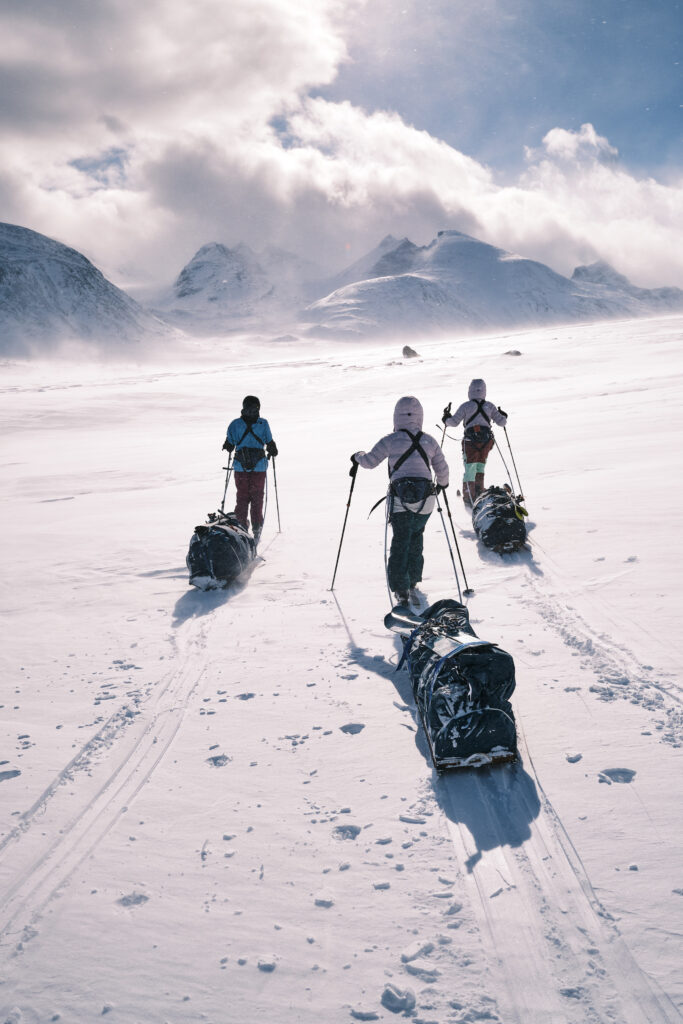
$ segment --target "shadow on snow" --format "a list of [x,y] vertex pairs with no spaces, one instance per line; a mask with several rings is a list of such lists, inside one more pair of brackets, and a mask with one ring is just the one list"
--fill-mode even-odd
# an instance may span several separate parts
[[[396,671],[396,667],[381,656],[369,654],[367,649],[357,645],[349,628],[337,597],[333,595],[349,639],[349,650],[354,663],[364,670],[392,683],[403,706],[410,710],[416,729],[414,737],[416,747],[432,772],[432,784],[437,803],[450,822],[466,826],[476,849],[464,864],[468,872],[472,872],[484,852],[503,846],[518,847],[531,837],[531,823],[540,814],[540,800],[535,782],[525,769],[521,758],[510,764],[468,769],[457,769],[439,776],[433,766],[428,744],[414,700],[412,687],[407,670]],[[402,645],[399,637],[395,637],[398,657],[402,654]],[[517,552],[522,556],[529,553]]]
[[174,608],[172,624],[173,628],[177,628],[190,619],[200,617],[212,612],[240,594],[246,587],[253,571],[259,563],[257,556],[242,573],[239,577],[224,587],[205,591],[192,587],[178,599]]

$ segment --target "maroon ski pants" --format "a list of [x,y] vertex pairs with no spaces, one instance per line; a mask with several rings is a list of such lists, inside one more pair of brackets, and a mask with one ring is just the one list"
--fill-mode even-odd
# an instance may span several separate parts
[[242,526],[247,530],[249,525],[249,508],[251,513],[251,523],[252,531],[260,529],[263,524],[263,504],[266,475],[266,471],[235,471],[234,475],[237,494],[235,509],[235,515]]

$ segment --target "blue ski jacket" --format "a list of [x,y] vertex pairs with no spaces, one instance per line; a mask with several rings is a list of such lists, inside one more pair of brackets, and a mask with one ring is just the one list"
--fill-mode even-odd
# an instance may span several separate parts
[[239,417],[231,422],[227,430],[227,440],[236,447],[235,454],[234,468],[235,472],[256,472],[267,471],[268,461],[264,454],[260,460],[246,469],[240,462],[239,454],[242,449],[254,449],[253,454],[249,453],[245,456],[245,462],[251,454],[250,463],[255,456],[257,451],[273,440],[270,428],[267,420],[261,417],[253,424],[247,424],[243,418]]

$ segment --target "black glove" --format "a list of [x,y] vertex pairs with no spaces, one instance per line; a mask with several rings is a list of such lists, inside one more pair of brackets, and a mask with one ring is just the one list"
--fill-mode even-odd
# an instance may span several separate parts
[[436,488],[436,494],[438,494],[447,489],[448,485],[448,484],[443,485],[437,483]]
[[266,449],[268,456],[272,457],[276,457],[278,454],[278,450],[275,442],[271,440],[266,445]]
[[226,439],[222,447],[222,450],[225,450],[230,453],[234,450],[235,447],[236,446]]
[[451,417],[451,407],[452,403],[450,401],[447,406],[444,408],[442,418],[442,423],[446,423],[447,419]]
[[498,412],[507,419],[508,414],[503,410],[502,410],[500,406],[498,406],[497,409]]

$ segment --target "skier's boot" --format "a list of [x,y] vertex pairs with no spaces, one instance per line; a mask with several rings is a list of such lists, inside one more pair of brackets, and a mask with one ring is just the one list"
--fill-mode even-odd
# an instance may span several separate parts
[[404,590],[396,590],[394,594],[396,605],[399,606],[409,607],[409,592]]

